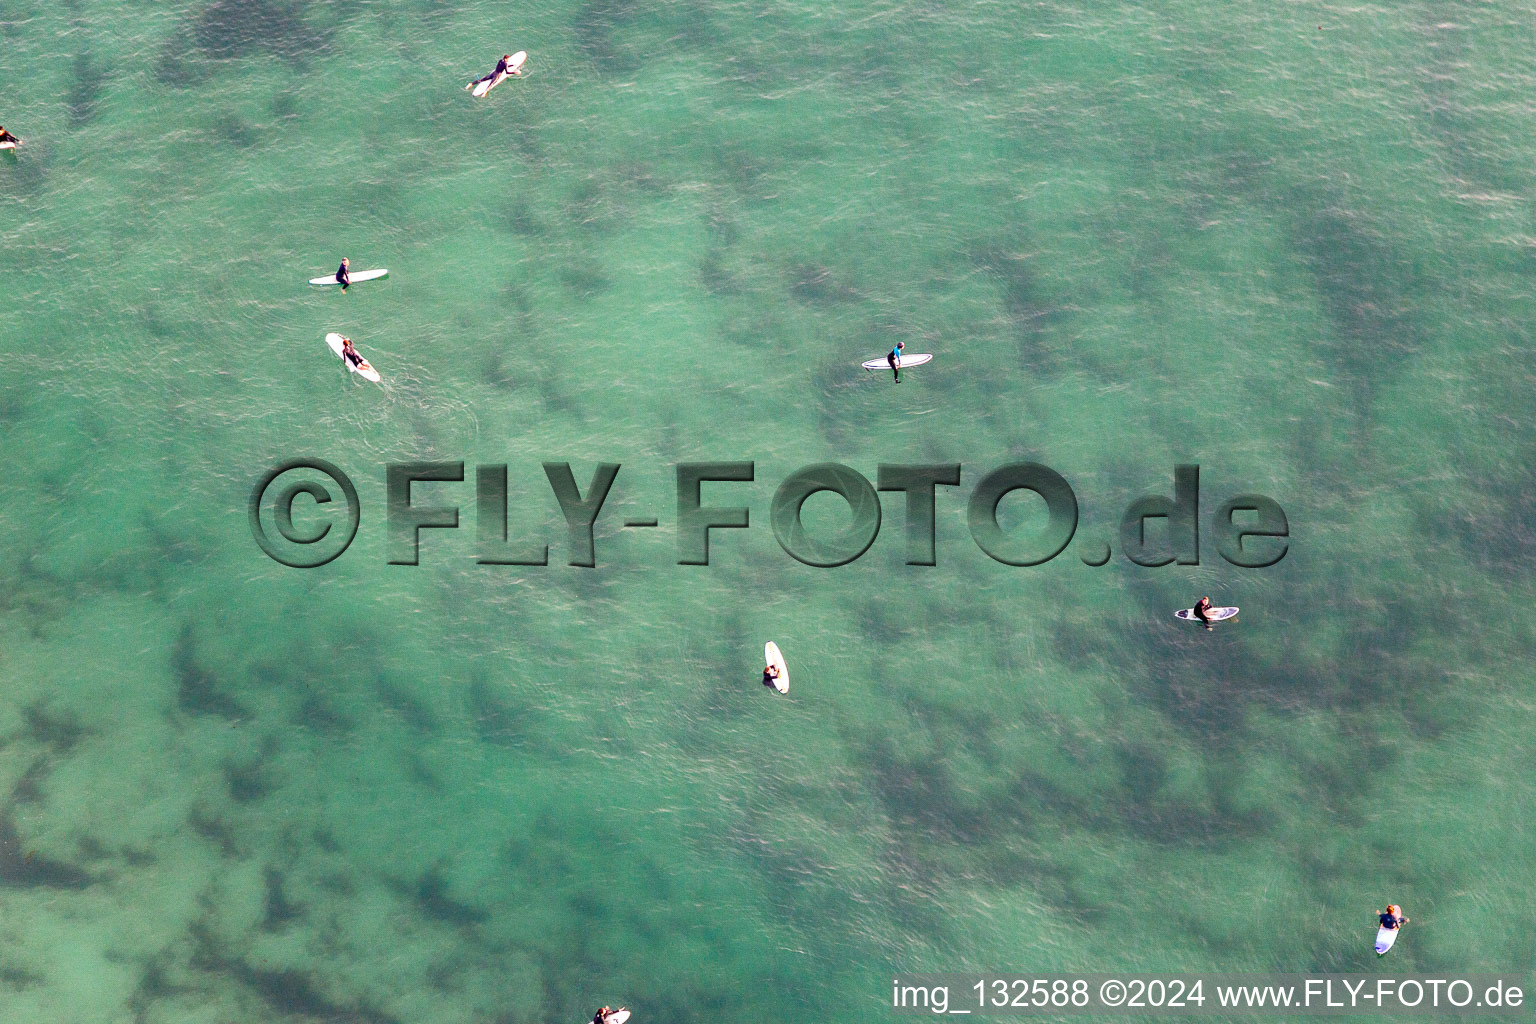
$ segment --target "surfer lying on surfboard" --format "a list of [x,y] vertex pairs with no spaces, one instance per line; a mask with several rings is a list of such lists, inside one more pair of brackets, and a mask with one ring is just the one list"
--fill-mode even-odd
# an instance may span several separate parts
[[489,74],[468,84],[465,89],[471,89],[480,83],[489,81],[502,75],[521,76],[521,68],[515,69],[511,68],[512,55],[506,54],[500,59],[495,69]]
[[619,1010],[613,1010],[605,1005],[595,1013],[593,1019],[592,1024],[607,1024],[611,1017],[612,1018],[627,1020],[629,1015],[622,1006]]
[[763,673],[763,685],[773,687],[780,674],[776,665],[768,664]]
[[8,143],[13,147],[21,146],[21,140],[10,133],[2,127],[0,127],[0,144]]

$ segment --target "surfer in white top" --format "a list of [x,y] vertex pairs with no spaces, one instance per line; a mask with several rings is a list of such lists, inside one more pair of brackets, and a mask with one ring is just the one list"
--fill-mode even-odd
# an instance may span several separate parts
[[777,684],[775,681],[779,678],[780,674],[779,670],[776,665],[768,664],[763,673],[763,685],[773,687]]
[[503,74],[520,77],[521,69],[512,69],[510,65],[513,55],[507,54],[500,59],[495,69],[489,74],[470,83],[466,88],[472,88],[482,82],[490,81]]
[[1201,621],[1207,631],[1213,630],[1212,623],[1207,614],[1211,607],[1211,602],[1209,596],[1203,596],[1196,604],[1192,610],[1194,617]]

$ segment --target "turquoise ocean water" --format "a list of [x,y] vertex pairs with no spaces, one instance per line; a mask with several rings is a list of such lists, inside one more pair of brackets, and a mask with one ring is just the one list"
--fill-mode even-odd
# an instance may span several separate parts
[[[0,122],[27,142],[0,167],[0,1020],[56,1022],[577,1022],[603,1003],[633,1007],[636,1022],[884,1020],[892,972],[953,970],[1502,971],[1531,978],[1536,877],[1532,576],[1536,537],[1531,316],[1536,313],[1536,9],[1528,3],[1280,4],[636,2],[0,0]],[[776,545],[767,512],[779,480],[818,463],[964,463],[963,486],[939,493],[936,567],[904,566],[899,494],[866,556],[837,570],[801,566]],[[410,459],[509,465],[513,531],[551,544],[549,567],[476,565],[472,483],[418,485],[418,500],[462,506],[459,531],[425,531],[419,567],[387,565],[383,467]],[[246,520],[251,487],[268,467],[304,455],[334,461],[358,484],[363,522],[352,548],[325,568],[290,570],[260,554]],[[967,536],[964,502],[982,473],[1011,461],[1040,461],[1071,481],[1081,506],[1080,542],[1046,566],[991,562]],[[1176,463],[1201,465],[1201,565],[1083,564],[1136,496],[1171,492]],[[707,485],[707,503],[750,505],[752,528],[714,534],[710,567],[676,565],[674,463],[752,459],[754,483]],[[1245,490],[1273,496],[1290,516],[1291,551],[1276,567],[1238,570],[1217,556],[1208,513]],[[572,568],[541,461],[624,465],[597,525],[597,569]],[[937,357],[897,386],[856,366],[898,341]],[[513,49],[530,51],[527,73],[477,102],[461,86]],[[1169,617],[1202,593],[1245,610],[1209,636]],[[345,256],[391,276],[348,293],[304,286]],[[347,332],[385,378],[371,386],[345,375],[321,338]],[[1391,900],[1414,919],[1388,960],[1372,955],[1373,914]],[[764,640],[784,648],[794,689],[779,699],[757,684]],[[825,494],[806,505],[812,529],[833,532],[849,517]],[[1002,517],[1027,532],[1040,511],[1012,496]]]

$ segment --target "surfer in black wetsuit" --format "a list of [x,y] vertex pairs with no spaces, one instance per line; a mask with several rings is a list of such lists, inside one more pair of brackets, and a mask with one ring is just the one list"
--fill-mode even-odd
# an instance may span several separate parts
[[1193,608],[1193,614],[1195,618],[1202,622],[1206,630],[1212,630],[1212,625],[1208,613],[1211,607],[1211,602],[1208,596],[1203,596]]
[[336,273],[335,278],[344,292],[350,287],[349,259],[344,257]]
[[0,143],[9,142],[19,146],[22,141],[0,126]]
[[593,1018],[592,1024],[605,1024],[607,1018],[612,1012],[609,1007],[605,1006],[596,1012]]
[[356,351],[350,338],[343,337],[342,356],[345,360],[355,367],[360,367],[364,361],[360,354]]
[[511,55],[503,55],[493,72],[469,84],[466,88],[471,89],[480,83],[494,79],[498,76],[504,74],[520,77],[521,71],[511,69],[510,64],[512,58]]
[[776,685],[775,681],[779,678],[780,673],[776,665],[768,664],[763,673],[763,685],[772,687]]
[[896,383],[900,384],[900,379],[899,374],[901,353],[904,348],[904,343],[898,342],[887,356],[888,362],[893,370]]
[[1379,915],[1380,927],[1390,930],[1395,930],[1403,924],[1408,923],[1409,919],[1401,915],[1401,907],[1394,905],[1389,905],[1383,913]]

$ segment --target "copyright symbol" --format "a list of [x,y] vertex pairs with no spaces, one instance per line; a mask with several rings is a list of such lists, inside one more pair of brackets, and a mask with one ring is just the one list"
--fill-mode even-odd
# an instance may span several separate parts
[[1121,981],[1114,979],[1106,980],[1101,986],[1099,993],[1101,1004],[1107,1007],[1118,1007],[1125,1001],[1127,993],[1125,984]]
[[[360,504],[354,486],[346,474],[330,463],[319,459],[298,459],[286,462],[270,470],[258,481],[251,494],[248,512],[253,537],[264,552],[275,561],[289,567],[310,568],[325,565],[345,551],[355,537],[360,519]],[[293,516],[295,499],[301,494],[309,495],[316,507],[333,502],[332,494],[323,483],[310,479],[293,479],[281,486],[278,479],[296,470],[311,470],[329,477],[332,484],[339,488],[346,502],[347,516],[345,524],[324,520],[306,523],[307,529],[296,526]],[[278,537],[273,537],[262,522],[262,509],[269,506]]]

